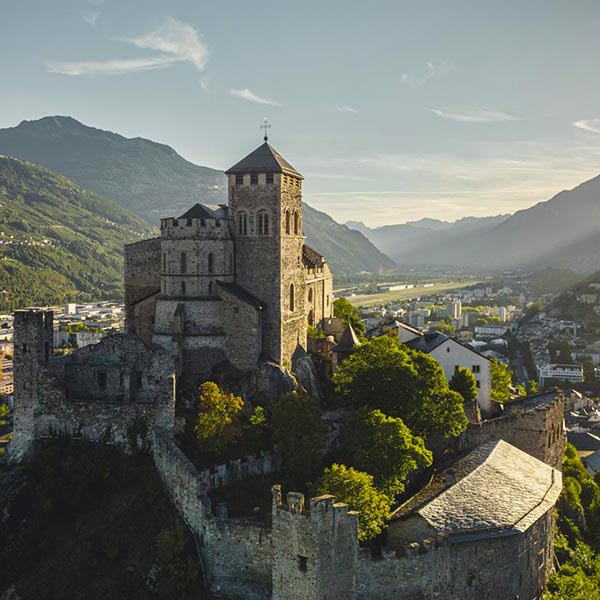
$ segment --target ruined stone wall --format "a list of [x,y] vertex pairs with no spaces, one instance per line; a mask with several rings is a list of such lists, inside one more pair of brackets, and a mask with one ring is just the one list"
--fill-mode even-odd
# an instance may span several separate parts
[[562,393],[557,393],[553,401],[536,406],[534,396],[531,401],[526,399],[505,406],[505,414],[501,417],[484,421],[478,424],[470,423],[463,436],[462,445],[466,448],[474,448],[492,440],[502,439],[509,443],[557,469],[562,471],[562,458],[566,442],[566,436],[564,428],[564,398]]
[[[125,313],[127,332],[138,335],[147,340],[152,329],[151,317],[153,316],[153,309],[136,311],[136,307],[141,301],[146,301],[160,291],[160,251],[161,239],[158,237],[131,244],[125,245],[124,269]],[[153,300],[149,300],[151,305]]]
[[534,600],[540,598],[552,569],[553,527],[553,509],[538,519],[525,533],[487,539],[450,543],[440,538],[429,538],[405,547],[399,551],[384,549],[381,556],[374,558],[367,549],[360,550],[357,579],[358,585],[356,600],[385,600],[438,598],[448,600],[503,600],[507,599]]
[[323,321],[333,315],[333,277],[329,266],[325,263],[321,269],[308,269],[306,276],[306,307],[307,321],[309,325],[319,326],[323,326]]

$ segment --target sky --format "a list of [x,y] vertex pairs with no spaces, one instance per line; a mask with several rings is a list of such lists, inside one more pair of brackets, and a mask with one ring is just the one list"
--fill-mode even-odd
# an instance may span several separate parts
[[271,124],[268,141],[305,176],[304,200],[342,222],[359,219],[372,227],[430,217],[447,220],[516,212],[600,174],[600,3],[596,0],[420,0],[365,1],[347,0],[168,0],[0,0],[0,128],[49,115],[69,115],[91,126],[166,143],[192,162],[221,169],[231,166],[262,142],[261,123],[266,116]]

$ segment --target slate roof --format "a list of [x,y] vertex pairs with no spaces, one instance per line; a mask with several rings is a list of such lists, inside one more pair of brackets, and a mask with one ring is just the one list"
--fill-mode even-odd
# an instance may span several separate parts
[[184,219],[191,218],[209,219],[226,218],[227,214],[227,210],[225,206],[208,205],[208,204],[197,203],[178,218]]
[[567,432],[567,441],[573,445],[579,451],[595,451],[600,450],[600,437],[597,436],[589,432]]
[[266,304],[235,283],[230,283],[221,281],[217,281],[217,285],[224,290],[244,302],[252,306],[258,310],[262,310],[266,308]]
[[[485,443],[437,473],[429,485],[419,492],[397,511],[393,518],[398,520],[417,513],[438,533],[453,536],[492,536],[518,533],[526,530],[556,502],[562,486],[562,474],[550,466],[502,440]],[[446,475],[455,477],[455,483],[446,486]]]
[[333,352],[340,353],[349,353],[353,351],[356,347],[360,345],[360,342],[353,329],[349,322],[339,342],[332,350]]
[[326,262],[323,256],[312,248],[305,244],[302,249],[303,255],[303,260],[306,266],[310,268],[322,268],[324,263]]
[[588,456],[583,458],[582,461],[586,467],[590,472],[594,474],[600,470],[600,451],[597,451],[592,453],[592,454]]
[[266,142],[226,171],[226,174],[266,173],[283,173],[296,176],[296,177],[303,178],[301,174],[293,167],[271,146]]
[[405,343],[405,345],[415,350],[418,350],[427,353],[431,352],[447,340],[452,338],[442,333],[437,331],[434,331],[425,333],[421,336]]

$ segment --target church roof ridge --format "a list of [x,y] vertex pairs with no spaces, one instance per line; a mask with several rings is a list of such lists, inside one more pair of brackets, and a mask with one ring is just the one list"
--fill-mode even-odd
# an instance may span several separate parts
[[227,174],[242,174],[255,172],[266,173],[277,173],[281,172],[303,178],[301,174],[274,149],[268,142],[265,142],[225,172]]

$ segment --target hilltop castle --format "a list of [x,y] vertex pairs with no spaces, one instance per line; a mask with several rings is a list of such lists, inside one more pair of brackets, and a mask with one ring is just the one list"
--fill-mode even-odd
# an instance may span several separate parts
[[239,369],[253,369],[261,359],[290,367],[295,351],[307,348],[307,325],[318,325],[333,314],[333,280],[331,271],[324,257],[306,245],[302,229],[302,175],[268,144],[266,136],[264,143],[227,171],[229,204],[217,206],[198,204],[179,217],[161,219],[161,237],[127,245],[125,253],[125,284],[127,332],[169,350],[177,360],[178,372],[204,377],[209,375],[214,364],[226,360]]

